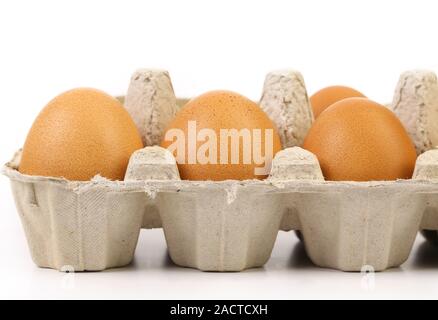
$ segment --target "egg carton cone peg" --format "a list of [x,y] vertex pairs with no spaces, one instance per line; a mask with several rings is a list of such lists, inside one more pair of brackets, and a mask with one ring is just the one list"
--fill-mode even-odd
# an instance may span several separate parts
[[173,89],[170,77],[167,71],[163,70],[147,69],[139,69],[132,75],[128,91],[124,100],[124,106],[130,114],[134,121],[142,137],[143,143],[146,146],[160,145],[161,140],[165,129],[171,120],[173,119],[179,108]]
[[438,146],[438,81],[435,72],[424,70],[413,70],[405,72],[401,75],[395,91],[393,102],[389,107],[397,116],[400,119],[414,143],[418,154],[422,153]]
[[[414,179],[421,180],[431,180],[436,182],[437,178],[437,164],[436,150],[426,152],[438,147],[438,80],[436,75],[433,71],[423,70],[410,70],[402,74],[395,90],[394,98],[390,108],[400,119],[414,142],[419,157],[414,175]],[[432,243],[438,244],[438,239],[437,235],[438,225],[437,205],[433,193],[428,196],[427,202],[428,206],[425,213],[422,226],[423,229],[422,234]]]
[[[130,159],[125,177],[125,181],[135,181],[166,180],[179,181],[180,177],[174,156],[168,150],[155,146],[152,147],[146,147],[133,153]],[[145,197],[148,197],[143,217],[142,227],[148,229],[161,228],[162,224],[157,207],[155,195],[157,195],[153,187],[145,187]]]
[[262,96],[259,103],[260,106],[276,125],[279,133],[283,148],[297,146],[301,146],[314,120],[313,113],[308,96],[303,77],[299,72],[292,70],[279,70],[268,73],[265,79]]
[[[438,245],[438,193],[431,191],[433,192],[427,192],[426,197],[426,209],[425,209],[421,227],[422,229],[422,233],[428,241],[435,245]],[[414,174],[414,179],[422,181],[427,181],[438,184],[438,149],[433,149],[422,154],[418,157]]]

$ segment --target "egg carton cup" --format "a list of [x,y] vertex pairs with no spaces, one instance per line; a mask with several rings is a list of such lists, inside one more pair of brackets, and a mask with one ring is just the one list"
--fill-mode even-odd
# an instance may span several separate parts
[[[314,155],[294,145],[300,145],[312,123],[313,117],[302,76],[294,71],[275,71],[267,75],[260,105],[277,125],[285,149],[278,153],[273,161],[270,175],[266,180],[190,181],[180,179],[175,159],[170,152],[157,146],[149,146],[134,153],[130,160],[124,181],[110,181],[98,176],[87,182],[75,182],[57,178],[30,176],[19,173],[20,151],[4,168],[4,174],[10,178],[18,212],[24,228],[33,260],[38,266],[67,271],[92,271],[127,265],[132,261],[141,228],[163,228],[171,259],[178,265],[208,271],[236,271],[263,266],[269,259],[279,230],[296,230],[302,233],[306,250],[310,258],[316,265],[346,271],[361,271],[364,267],[379,271],[401,265],[408,257],[419,229],[438,230],[438,150],[430,150],[418,157],[414,179],[383,182],[324,182],[318,161]],[[132,117],[147,119],[144,115],[153,115],[149,120],[150,131],[142,131],[143,140],[154,144],[162,138],[163,130],[184,102],[175,99],[168,74],[164,71],[142,69],[132,77],[125,104]],[[422,91],[417,89],[397,100],[398,111],[412,106],[412,98],[419,103],[414,106],[426,110],[430,107],[422,98],[429,88]],[[401,78],[403,90],[409,90],[409,82]],[[417,72],[413,72],[408,79],[422,79]],[[412,81],[412,86],[418,87],[418,82]],[[141,127],[144,120],[135,122]],[[418,112],[413,117],[425,114]]]
[[144,193],[132,184],[128,186],[122,183],[113,182],[97,176],[91,182],[73,182],[63,179],[23,175],[17,171],[21,154],[20,150],[4,168],[4,174],[10,178],[16,205],[26,235],[32,258],[37,266],[56,269],[63,271],[95,271],[115,267],[119,267],[129,264],[132,260],[142,223],[143,216],[145,211]]

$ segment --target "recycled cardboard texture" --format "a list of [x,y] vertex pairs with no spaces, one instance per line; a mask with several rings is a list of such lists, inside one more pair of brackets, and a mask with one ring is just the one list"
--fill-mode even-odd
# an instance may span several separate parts
[[138,239],[146,203],[143,201],[144,193],[135,188],[131,189],[115,182],[110,182],[102,178],[97,177],[90,182],[71,182],[61,179],[22,175],[16,170],[20,153],[18,153],[13,161],[6,166],[5,173],[10,178],[17,209],[23,225],[33,260],[38,266],[70,271],[92,271],[127,265],[131,262]]
[[[366,183],[279,179],[274,175],[264,181],[247,181],[201,182],[174,180],[160,180],[113,182],[100,178],[88,183],[73,183],[62,180],[24,176],[9,166],[5,173],[11,178],[18,208],[26,231],[35,262],[41,266],[61,269],[66,265],[74,266],[74,270],[99,270],[128,263],[132,257],[143,213],[148,212],[147,208],[155,208],[160,215],[172,260],[179,265],[211,271],[238,271],[247,268],[261,266],[268,260],[281,223],[284,230],[301,230],[307,251],[314,264],[349,271],[359,271],[365,265],[371,265],[376,271],[399,265],[407,259],[426,208],[428,195],[438,192],[436,185],[424,181],[370,182]],[[41,198],[50,200],[39,203],[40,214],[44,213],[48,216],[45,220],[35,219],[34,202]],[[298,158],[294,153],[302,154],[302,149],[295,148],[286,152],[293,158]],[[155,163],[157,150],[168,151],[157,147],[144,149],[146,153],[153,148]],[[292,174],[300,166],[292,162],[290,166]],[[70,234],[84,234],[88,236],[68,238]],[[35,187],[35,196],[29,196],[31,187]],[[273,172],[279,172],[276,168],[277,161],[273,160]],[[287,171],[282,162],[282,173]]]
[[424,70],[416,70],[403,73],[396,88],[393,102],[389,107],[398,117],[404,125],[415,145],[418,154],[422,153],[438,146],[438,82],[436,74],[432,72]]
[[125,107],[128,111],[133,119],[142,137],[144,146],[151,146],[161,143],[162,135],[166,127],[174,117],[179,109],[168,72],[163,70],[156,70],[140,69],[133,74],[125,101]]
[[[438,81],[435,73],[427,70],[414,70],[403,73],[396,88],[393,103],[388,107],[397,115],[404,125],[414,142],[418,154],[437,147],[438,145]],[[438,229],[438,223],[435,217],[435,211],[432,207],[438,207],[437,205],[429,204],[424,219],[423,228],[427,229],[421,233],[432,243],[438,244],[438,232],[427,230],[428,229],[434,230]],[[428,172],[417,172],[419,176],[426,177],[430,174],[431,179],[436,179],[436,169],[430,163],[421,170],[433,170]],[[433,196],[428,198],[428,203],[433,202]]]
[[[159,180],[180,180],[178,169],[176,165],[176,161],[170,151],[155,146],[153,147],[147,147],[137,151],[131,156],[125,177],[125,181],[136,181]],[[154,228],[161,227],[161,219],[157,209],[156,198],[153,196],[148,204],[147,204],[142,223],[143,228],[151,229]]]
[[34,261],[37,265],[62,270],[99,270],[126,265],[132,260],[141,224],[145,227],[157,227],[162,223],[172,260],[179,265],[209,271],[238,271],[248,268],[262,266],[269,258],[279,229],[286,230],[298,230],[302,232],[307,253],[316,265],[348,271],[359,271],[366,265],[377,271],[400,265],[407,259],[420,226],[438,230],[438,184],[424,174],[435,170],[424,166],[437,166],[436,152],[432,151],[418,159],[415,180],[376,182],[324,182],[315,155],[297,147],[284,150],[274,158],[270,177],[263,181],[180,181],[176,166],[168,151],[158,147],[147,147],[133,154],[124,182],[109,181],[98,176],[89,182],[72,182],[57,178],[26,176],[18,172],[19,154],[5,166],[4,172],[11,180],[13,192]]
[[266,77],[262,96],[259,105],[277,125],[278,132],[280,136],[283,148],[295,146],[301,146],[313,122],[314,118],[303,77],[299,72],[288,70],[279,70],[269,73]]
[[[434,149],[426,152],[422,154],[417,158],[417,162],[413,178],[417,180],[430,181],[438,184],[438,149]],[[438,196],[433,193],[428,193],[426,200],[426,208],[423,219],[422,224],[422,229],[427,230],[438,230]],[[432,237],[428,237],[433,241],[433,236]]]

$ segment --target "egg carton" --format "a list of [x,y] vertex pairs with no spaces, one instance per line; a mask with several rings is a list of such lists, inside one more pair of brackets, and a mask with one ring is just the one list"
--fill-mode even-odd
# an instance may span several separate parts
[[[302,76],[294,71],[275,71],[267,75],[260,105],[277,125],[284,149],[275,156],[269,177],[265,180],[189,181],[180,180],[175,158],[170,152],[157,146],[149,146],[134,153],[130,160],[124,181],[110,181],[98,175],[88,182],[69,181],[59,178],[22,175],[18,170],[21,152],[17,152],[12,161],[6,164],[3,171],[10,178],[18,212],[22,222],[34,262],[39,266],[66,271],[94,271],[127,265],[132,261],[141,228],[163,228],[171,259],[178,265],[208,271],[236,271],[262,266],[268,261],[279,230],[287,231],[296,230],[301,232],[308,255],[316,265],[346,271],[360,271],[365,267],[379,271],[401,265],[408,257],[419,229],[438,230],[438,150],[427,151],[418,157],[413,179],[382,182],[324,182],[317,157],[299,147],[312,123],[313,117]],[[141,132],[145,143],[155,145],[160,141],[165,127],[185,101],[176,100],[168,73],[160,70],[140,70],[133,75],[124,103],[139,127],[147,125],[149,129]],[[390,106],[403,122],[416,143],[419,153],[424,151],[421,143],[430,142],[424,149],[434,146],[433,135],[425,129],[428,125],[424,117],[429,117],[435,100],[429,98],[435,87],[426,85],[437,81],[427,71],[414,71],[402,75],[394,101]]]

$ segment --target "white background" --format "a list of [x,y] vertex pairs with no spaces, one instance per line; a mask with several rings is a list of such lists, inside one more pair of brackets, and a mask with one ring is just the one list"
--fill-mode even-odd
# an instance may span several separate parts
[[[2,103],[0,110],[0,161],[5,163],[22,144],[33,120],[44,105],[57,94],[75,87],[95,87],[116,95],[125,93],[131,73],[139,67],[163,68],[170,71],[176,93],[180,96],[194,96],[213,89],[230,89],[254,99],[259,99],[265,74],[272,69],[291,68],[302,71],[310,94],[327,85],[342,84],[352,86],[378,102],[390,102],[400,73],[404,70],[422,68],[438,71],[438,22],[436,1],[431,0],[303,1],[154,1],[25,1],[0,1],[0,88]],[[438,251],[431,248],[419,237],[409,262],[401,268],[377,274],[373,289],[363,285],[363,275],[318,269],[310,264],[292,233],[280,233],[272,258],[265,268],[230,274],[205,273],[176,267],[168,260],[161,230],[142,232],[135,263],[128,268],[99,273],[87,273],[66,276],[55,271],[38,269],[31,262],[6,177],[0,177],[0,298],[278,298],[397,297],[438,298]]]

